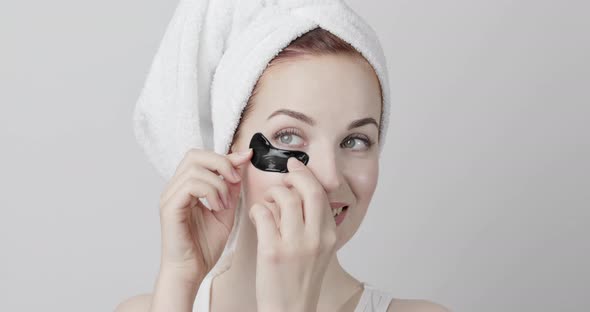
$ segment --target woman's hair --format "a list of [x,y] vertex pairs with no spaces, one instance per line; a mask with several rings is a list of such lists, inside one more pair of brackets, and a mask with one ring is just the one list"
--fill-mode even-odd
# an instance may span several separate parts
[[[268,68],[280,63],[308,55],[331,55],[339,54],[363,57],[352,45],[326,30],[319,27],[306,33],[294,40],[268,63]],[[239,123],[233,137],[232,142],[238,139],[240,134],[240,124],[246,118],[253,108],[253,103],[261,83],[261,79],[258,79],[252,91],[249,99],[241,114]]]

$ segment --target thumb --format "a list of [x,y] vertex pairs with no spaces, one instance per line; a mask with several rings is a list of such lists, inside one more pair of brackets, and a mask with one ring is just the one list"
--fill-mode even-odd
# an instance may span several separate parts
[[238,167],[243,164],[250,160],[253,154],[253,152],[252,147],[248,149],[243,151],[238,152],[234,152],[227,155],[227,157],[230,161],[234,167]]

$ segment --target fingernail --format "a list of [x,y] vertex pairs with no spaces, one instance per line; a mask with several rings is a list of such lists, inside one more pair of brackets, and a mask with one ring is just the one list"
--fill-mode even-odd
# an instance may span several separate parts
[[232,174],[237,181],[240,181],[241,179],[240,175],[239,174],[236,169],[232,168]]
[[[300,169],[304,167],[305,166],[302,162],[297,159],[293,157],[292,157],[290,158],[289,158],[288,162],[290,162],[292,166],[292,168],[296,169]],[[292,159],[294,160],[291,160]]]
[[224,209],[228,209],[229,207],[229,200],[227,195],[223,196],[222,195],[222,200],[224,205]]

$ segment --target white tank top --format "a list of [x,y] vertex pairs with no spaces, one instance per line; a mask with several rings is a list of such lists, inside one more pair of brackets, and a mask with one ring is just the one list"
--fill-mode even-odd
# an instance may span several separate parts
[[[246,218],[241,210],[243,205],[243,194],[241,191],[240,203],[236,209],[236,215],[234,219],[234,225],[229,235],[227,243],[218,261],[211,270],[204,278],[200,285],[193,306],[193,312],[210,312],[210,296],[213,278],[227,270],[231,266],[231,261],[238,237],[239,229],[241,227],[242,219]],[[393,298],[388,292],[363,282],[363,291],[354,312],[386,312],[389,304]],[[209,205],[205,200],[205,205]]]
[[382,289],[380,289],[364,282],[363,283],[364,289],[357,305],[354,312],[386,312],[389,305],[394,298],[393,298],[392,294]]
[[[394,298],[389,292],[375,287],[363,281],[363,291],[354,312],[386,312],[390,303],[392,302]],[[204,312],[210,312],[210,298],[200,296],[201,300],[195,300],[193,307],[193,311]],[[206,293],[210,293],[211,284],[209,283]]]

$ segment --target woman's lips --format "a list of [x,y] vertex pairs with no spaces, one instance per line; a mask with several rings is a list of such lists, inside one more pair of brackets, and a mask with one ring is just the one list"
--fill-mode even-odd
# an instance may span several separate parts
[[346,206],[349,204],[342,202],[330,202],[330,205],[332,209],[342,207],[342,206]]
[[[330,204],[332,211],[336,224],[337,225],[339,225],[343,220],[349,207],[347,203],[341,202],[330,202]],[[334,216],[334,214],[338,212],[339,211],[338,215]]]
[[341,213],[338,214],[335,218],[336,226],[338,226],[344,219],[347,213],[348,207],[347,205],[345,208],[346,209],[343,209]]

